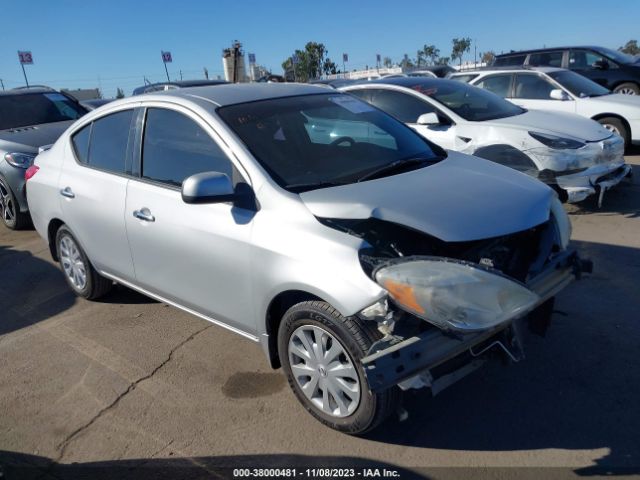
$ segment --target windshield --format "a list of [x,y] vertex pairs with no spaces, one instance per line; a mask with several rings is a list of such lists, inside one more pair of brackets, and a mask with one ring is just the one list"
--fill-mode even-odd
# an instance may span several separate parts
[[[424,139],[400,122],[362,101],[346,94],[331,93],[272,99],[218,108],[218,113],[247,146],[255,157],[281,187],[294,192],[299,192],[323,187],[356,182],[369,174],[395,162],[407,160],[407,165],[414,164],[415,159],[422,159],[426,162],[436,161],[446,155],[444,151]],[[400,173],[393,166],[387,174]]]
[[571,71],[563,70],[551,72],[548,75],[569,91],[574,95],[581,98],[606,95],[610,93],[609,90],[583,76]]
[[78,119],[88,111],[64,95],[56,92],[46,93],[37,93],[10,95],[0,95],[0,129],[6,129]]
[[477,87],[471,86],[459,81],[447,80],[440,80],[436,83],[418,84],[412,88],[432,98],[466,120],[471,121],[483,121],[509,117],[522,114],[525,110],[490,92]]
[[633,63],[637,60],[631,55],[625,54],[625,53],[602,47],[600,47],[595,50],[604,55],[617,62],[626,64],[629,63]]

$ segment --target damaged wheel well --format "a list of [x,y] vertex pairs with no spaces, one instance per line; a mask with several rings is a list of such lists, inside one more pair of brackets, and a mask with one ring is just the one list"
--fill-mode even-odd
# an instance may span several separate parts
[[307,292],[299,290],[289,290],[279,293],[270,303],[266,315],[266,332],[268,335],[268,340],[269,358],[272,368],[276,369],[281,366],[278,355],[277,340],[278,329],[281,321],[287,310],[298,303],[306,301],[324,301],[320,298]]

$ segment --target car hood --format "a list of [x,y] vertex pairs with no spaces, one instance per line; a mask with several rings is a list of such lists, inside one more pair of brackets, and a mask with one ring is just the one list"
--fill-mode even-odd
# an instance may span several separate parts
[[529,110],[522,114],[510,117],[482,122],[482,124],[523,129],[529,131],[533,131],[560,136],[568,136],[579,140],[592,142],[603,140],[612,134],[598,123],[594,121],[572,113],[558,112],[551,112],[539,110]]
[[38,153],[38,147],[54,143],[58,138],[74,121],[66,121],[29,126],[12,129],[0,130],[0,148],[6,151],[18,151],[26,153]]
[[315,216],[324,218],[361,219],[374,218],[400,224],[423,232],[447,242],[469,241],[499,236],[522,231],[548,221],[552,190],[539,181],[506,167],[475,157],[455,152],[448,152],[448,158],[434,165],[405,173],[359,183],[304,192],[299,195],[307,207]]
[[630,109],[635,110],[636,116],[631,118],[640,118],[640,96],[632,95],[612,94],[594,97],[590,97],[587,99],[582,99],[597,104],[601,104],[600,108],[604,108],[608,105],[616,107],[616,111],[620,108]]

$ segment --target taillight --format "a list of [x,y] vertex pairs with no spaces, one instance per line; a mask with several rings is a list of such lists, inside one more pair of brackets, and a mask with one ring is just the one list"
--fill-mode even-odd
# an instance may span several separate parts
[[25,172],[25,181],[27,181],[33,177],[39,170],[39,167],[36,165],[30,165]]

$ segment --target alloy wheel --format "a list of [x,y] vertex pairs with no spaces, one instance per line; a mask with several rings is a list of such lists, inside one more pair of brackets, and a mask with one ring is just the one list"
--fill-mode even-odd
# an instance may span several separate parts
[[619,130],[615,125],[609,124],[602,124],[603,127],[609,131],[616,134],[620,136],[622,136],[621,132]]
[[360,401],[360,382],[356,368],[350,357],[338,339],[326,330],[314,325],[303,325],[295,330],[289,339],[288,350],[289,362],[293,377],[307,399],[320,410],[327,415],[340,418],[350,416],[357,408]]
[[60,240],[59,245],[59,251],[60,261],[65,274],[70,282],[78,291],[82,291],[87,286],[87,268],[79,249],[74,239],[68,235],[64,235]]
[[622,88],[616,91],[616,93],[620,94],[629,95],[636,95],[636,91],[632,88],[626,87],[624,88]]
[[2,219],[6,225],[12,225],[15,221],[16,216],[15,207],[12,196],[7,186],[0,180],[0,212]]

